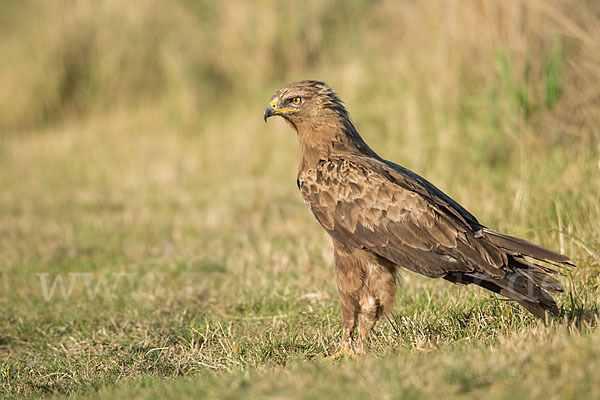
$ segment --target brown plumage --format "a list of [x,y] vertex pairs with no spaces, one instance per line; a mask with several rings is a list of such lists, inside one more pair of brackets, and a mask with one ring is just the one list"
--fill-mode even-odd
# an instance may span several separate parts
[[286,85],[275,93],[264,114],[265,121],[271,116],[280,115],[296,130],[301,149],[301,159],[296,182],[304,200],[333,241],[337,281],[343,317],[343,338],[346,348],[353,348],[353,333],[357,324],[359,333],[358,351],[366,335],[382,315],[392,310],[395,302],[397,268],[401,267],[432,278],[443,278],[456,284],[475,284],[516,301],[537,317],[544,318],[547,312],[558,314],[557,304],[545,291],[562,292],[564,287],[551,275],[559,273],[546,266],[571,266],[569,258],[526,241],[496,232],[479,223],[477,219],[460,205],[419,175],[380,157],[365,143],[353,125],[343,104],[331,87],[319,81],[302,81]]

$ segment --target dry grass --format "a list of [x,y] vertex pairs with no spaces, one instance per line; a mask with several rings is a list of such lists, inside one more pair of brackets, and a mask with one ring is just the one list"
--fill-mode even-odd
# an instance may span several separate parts
[[[0,393],[5,396],[88,395],[95,397],[360,397],[370,392],[375,397],[472,397],[509,398],[517,394],[540,398],[597,396],[597,354],[596,311],[600,301],[600,130],[600,11],[596,2],[522,1],[413,2],[311,1],[302,3],[190,2],[182,0],[167,6],[160,2],[29,2],[6,6],[0,21],[0,49],[13,62],[0,64],[0,301],[5,312],[0,318]],[[294,183],[298,148],[294,136],[281,121],[262,123],[262,111],[272,92],[286,81],[313,77],[330,81],[345,100],[362,135],[379,152],[429,178],[492,227],[521,236],[570,255],[579,266],[564,279],[568,290],[557,299],[564,312],[561,318],[544,327],[514,305],[479,291],[403,274],[394,328],[381,323],[365,358],[328,364],[320,359],[336,349],[341,330],[329,240],[302,203]],[[58,276],[71,291],[64,299],[60,286],[49,292]]]

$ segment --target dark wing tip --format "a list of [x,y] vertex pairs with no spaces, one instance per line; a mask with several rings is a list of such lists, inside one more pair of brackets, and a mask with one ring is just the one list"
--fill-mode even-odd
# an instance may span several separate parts
[[484,234],[487,239],[494,244],[508,251],[513,251],[522,255],[531,257],[538,260],[562,264],[572,267],[576,267],[576,265],[572,263],[569,257],[555,252],[525,240],[507,235],[485,228],[483,228]]

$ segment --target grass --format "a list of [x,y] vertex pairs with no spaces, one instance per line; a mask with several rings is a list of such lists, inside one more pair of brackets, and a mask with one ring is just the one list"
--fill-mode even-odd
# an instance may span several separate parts
[[[170,9],[149,0],[129,9],[118,2],[79,2],[73,6],[73,17],[64,19],[60,7],[24,1],[24,8],[8,5],[0,22],[2,51],[14,61],[0,66],[0,261],[0,396],[5,397],[175,398],[218,397],[332,398],[337,397],[559,398],[599,396],[597,310],[600,303],[600,168],[598,89],[599,53],[594,1],[573,9],[559,2],[519,3],[469,2],[467,7],[439,9],[435,3],[308,2],[301,12],[286,2],[259,9],[244,2],[210,3],[176,2]],[[322,358],[336,351],[342,330],[329,239],[302,202],[294,184],[298,155],[297,141],[283,121],[262,122],[262,111],[272,92],[288,80],[316,77],[330,81],[340,93],[364,137],[380,154],[422,174],[468,208],[490,227],[520,236],[570,255],[579,267],[563,278],[567,291],[556,298],[564,314],[544,326],[517,306],[477,289],[465,288],[404,273],[401,278],[394,326],[383,320],[370,341],[368,354],[357,360],[326,361]],[[35,14],[23,11],[37,5]]]

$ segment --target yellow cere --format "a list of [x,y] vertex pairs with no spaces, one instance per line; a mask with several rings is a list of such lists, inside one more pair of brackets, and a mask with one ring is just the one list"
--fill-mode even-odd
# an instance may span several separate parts
[[293,112],[298,111],[294,108],[278,108],[277,102],[276,100],[272,100],[269,104],[269,106],[273,108],[275,110],[275,114],[277,114]]

